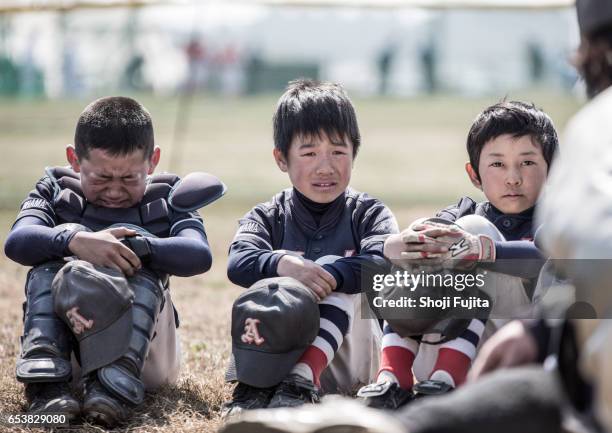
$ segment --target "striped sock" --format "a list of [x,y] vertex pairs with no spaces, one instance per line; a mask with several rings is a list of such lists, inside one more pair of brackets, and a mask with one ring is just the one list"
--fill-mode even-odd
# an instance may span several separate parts
[[410,389],[413,384],[412,366],[417,353],[419,344],[417,340],[410,338],[403,338],[394,332],[389,325],[385,323],[383,331],[381,362],[377,378],[378,382],[386,381],[395,378],[400,387],[404,389]]
[[479,319],[472,319],[468,327],[460,336],[455,339],[442,344],[439,350],[437,359],[431,374],[430,379],[443,381],[454,387],[458,386],[465,382],[470,366],[476,355],[476,350],[484,329],[486,321]]
[[[342,344],[345,335],[347,334],[349,325],[349,319],[347,313],[335,306],[327,304],[319,304],[320,318],[320,326],[318,334],[314,341],[305,351],[292,371],[292,373],[297,374],[313,382],[320,387],[320,377],[324,369],[330,364],[333,359],[335,354]],[[311,373],[309,375],[303,366],[308,366]]]

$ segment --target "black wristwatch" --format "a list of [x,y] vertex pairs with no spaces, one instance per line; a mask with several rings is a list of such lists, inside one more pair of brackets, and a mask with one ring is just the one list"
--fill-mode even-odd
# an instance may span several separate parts
[[134,235],[136,236],[126,237],[121,241],[137,255],[143,264],[148,264],[151,260],[152,257],[151,248],[147,238],[141,235]]

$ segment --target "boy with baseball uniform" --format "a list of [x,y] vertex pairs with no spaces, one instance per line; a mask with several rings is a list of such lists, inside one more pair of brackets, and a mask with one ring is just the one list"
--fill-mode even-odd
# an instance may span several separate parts
[[[389,319],[384,328],[380,368],[376,382],[361,389],[358,394],[372,407],[395,409],[412,400],[415,395],[446,392],[464,383],[487,323],[487,314],[492,314],[489,325],[501,325],[521,308],[531,304],[530,294],[543,264],[543,257],[533,242],[535,228],[533,218],[535,207],[559,141],[552,122],[544,112],[529,104],[512,101],[492,105],[477,116],[468,134],[467,149],[470,160],[465,167],[471,183],[485,194],[486,201],[478,203],[468,197],[461,198],[459,202],[438,212],[435,219],[419,219],[401,233],[390,236],[385,243],[385,256],[396,265],[411,269],[445,267],[455,272],[485,270],[487,274],[483,291],[490,299],[493,307],[483,315],[450,323],[461,326],[449,340],[438,334],[426,333],[419,335],[410,329],[413,323],[408,319]],[[414,376],[421,382],[412,389]]]
[[[73,143],[65,149],[69,167],[49,168],[23,202],[5,244],[6,256],[25,266],[32,266],[26,281],[24,311],[24,329],[16,372],[17,380],[24,382],[29,413],[62,413],[70,420],[81,414],[87,419],[111,427],[127,419],[132,408],[142,403],[145,391],[177,380],[180,364],[179,341],[176,334],[178,320],[168,289],[168,275],[190,276],[206,272],[211,266],[212,258],[202,220],[196,210],[220,197],[225,191],[223,184],[206,173],[193,173],[181,179],[171,174],[153,175],[160,158],[160,149],[155,145],[152,121],[149,112],[135,100],[124,97],[107,97],[96,100],[86,107],[78,119]],[[71,394],[72,352],[77,357],[84,380],[83,405]]]
[[[387,271],[388,265],[383,256],[383,244],[388,235],[397,232],[397,223],[388,208],[378,200],[349,187],[354,158],[359,150],[361,139],[353,105],[340,85],[300,79],[291,83],[279,100],[274,119],[274,158],[280,170],[288,174],[292,187],[280,192],[269,201],[256,206],[239,221],[239,228],[229,250],[228,275],[231,281],[246,288],[263,279],[275,277],[292,277],[310,289],[317,297],[320,317],[316,338],[289,369],[278,369],[273,361],[260,368],[272,370],[269,381],[262,383],[261,378],[233,372],[227,379],[238,382],[232,400],[225,407],[225,414],[234,414],[246,409],[289,406],[318,401],[319,390],[351,392],[359,383],[367,383],[377,369],[379,341],[381,332],[378,321],[361,319],[360,298],[363,272],[367,267]],[[235,351],[233,363],[241,364],[240,353]]]

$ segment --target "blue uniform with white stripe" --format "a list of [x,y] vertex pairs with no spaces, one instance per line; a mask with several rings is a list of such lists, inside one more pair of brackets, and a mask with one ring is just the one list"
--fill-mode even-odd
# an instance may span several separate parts
[[[299,252],[305,258],[319,263],[336,279],[336,291],[319,303],[321,321],[318,336],[312,344],[324,352],[329,364],[344,343],[344,338],[350,330],[352,336],[372,332],[361,323],[357,323],[359,330],[354,326],[355,303],[352,299],[361,292],[361,271],[366,266],[376,272],[383,273],[389,271],[389,264],[383,256],[384,242],[389,235],[398,232],[396,220],[388,208],[378,200],[349,188],[333,202],[325,204],[313,202],[291,187],[279,193],[268,202],[257,205],[239,221],[239,227],[229,250],[228,276],[232,282],[247,288],[260,279],[278,276],[277,271],[278,262],[287,251]],[[369,348],[360,355],[349,355],[338,362],[339,370],[359,370],[363,373],[335,371],[335,388],[346,390],[360,382],[367,382],[371,374],[370,364],[376,362],[377,349],[372,353]],[[350,354],[358,354],[358,348],[351,347]],[[363,342],[372,341],[372,336],[366,336]],[[337,256],[336,260],[328,260],[329,256]]]

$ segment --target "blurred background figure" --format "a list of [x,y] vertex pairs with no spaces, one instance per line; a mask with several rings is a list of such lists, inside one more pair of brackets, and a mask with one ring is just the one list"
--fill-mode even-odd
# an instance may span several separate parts
[[387,43],[384,47],[379,56],[377,60],[377,64],[379,72],[380,78],[380,82],[379,95],[386,95],[388,91],[390,72],[393,65],[397,49],[394,43]]
[[187,80],[185,84],[185,90],[189,92],[195,92],[205,87],[208,75],[207,54],[204,43],[195,37],[192,37],[185,46],[185,53],[188,63],[188,73]]
[[[572,12],[564,7],[530,11],[517,10],[503,11],[485,9],[463,10],[450,9],[434,10],[411,9],[307,8],[263,5],[258,3],[230,5],[212,1],[198,4],[167,4],[119,8],[79,8],[78,4],[68,11],[50,1],[45,12],[28,11],[27,6],[16,11],[0,4],[0,54],[5,65],[0,70],[5,94],[32,95],[32,66],[42,73],[43,95],[50,97],[83,96],[112,91],[118,87],[157,94],[189,88],[195,91],[211,90],[230,95],[280,91],[290,79],[305,76],[344,83],[352,94],[402,96],[431,93],[436,88],[457,94],[490,95],[539,87],[565,93],[573,84],[566,76],[576,76],[565,60],[577,38]],[[60,62],[53,52],[63,53]]]

